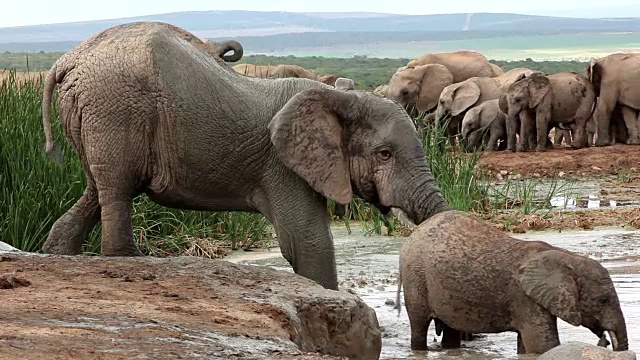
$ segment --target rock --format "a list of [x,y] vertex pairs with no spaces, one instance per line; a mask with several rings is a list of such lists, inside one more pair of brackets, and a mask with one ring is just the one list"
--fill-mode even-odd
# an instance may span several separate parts
[[24,253],[4,253],[5,261],[0,261],[0,274],[16,274],[20,276],[6,280],[13,286],[0,290],[2,298],[2,316],[0,320],[0,358],[59,358],[90,359],[158,358],[312,359],[344,357],[354,359],[379,359],[381,347],[381,332],[375,312],[358,297],[345,291],[327,290],[310,280],[286,271],[278,271],[265,267],[238,265],[226,261],[191,257],[156,258],[150,257],[137,258],[39,255]]
[[0,252],[16,252],[20,251],[20,250],[5,243],[1,241],[0,242]]
[[609,349],[595,345],[579,342],[567,342],[553,348],[544,353],[537,358],[537,360],[576,360],[580,359],[607,360],[636,360],[636,354],[632,351],[623,351],[615,352]]

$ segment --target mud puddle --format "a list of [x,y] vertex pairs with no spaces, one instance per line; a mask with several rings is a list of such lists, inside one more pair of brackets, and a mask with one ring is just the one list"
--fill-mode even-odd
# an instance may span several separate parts
[[[411,352],[410,347],[410,326],[404,305],[399,316],[394,308],[397,285],[396,279],[399,249],[406,238],[374,235],[363,236],[364,231],[357,225],[352,224],[352,233],[348,234],[344,226],[334,224],[332,228],[336,250],[339,281],[341,289],[355,292],[376,311],[379,323],[384,328],[381,359],[535,359],[535,356],[516,356],[516,334],[507,332],[499,334],[485,334],[482,338],[462,344],[462,349],[450,350],[440,350],[433,322],[429,328],[430,352]],[[515,237],[527,240],[542,240],[596,259],[609,269],[618,293],[627,324],[630,350],[640,352],[640,232],[616,229],[600,229],[587,231],[531,231],[524,234],[515,234]],[[237,252],[229,255],[225,260],[246,264],[265,265],[288,271],[293,271],[276,247],[269,251]],[[561,341],[584,341],[595,344],[599,340],[586,328],[573,326],[559,319],[558,324]]]

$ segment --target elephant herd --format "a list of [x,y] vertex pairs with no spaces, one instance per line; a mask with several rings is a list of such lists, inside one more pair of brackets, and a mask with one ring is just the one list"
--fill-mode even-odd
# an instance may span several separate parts
[[[614,143],[639,144],[640,78],[640,54],[617,53],[591,60],[584,73],[566,72],[547,74],[526,68],[516,68],[505,72],[480,53],[472,51],[455,51],[457,52],[428,54],[411,61],[392,75],[388,84],[381,85],[373,91],[398,102],[414,114],[425,113],[425,125],[445,126],[445,132],[454,142],[457,138],[469,150],[543,151],[554,143],[560,144],[563,139],[574,148],[609,145]],[[549,141],[549,133],[555,128],[554,142]]]
[[[47,154],[54,152],[50,115],[54,89],[58,89],[57,103],[64,134],[79,158],[87,180],[84,194],[53,224],[42,250],[48,254],[79,255],[90,232],[100,221],[102,256],[142,256],[134,240],[131,219],[133,198],[145,194],[156,204],[187,210],[260,212],[273,224],[281,252],[295,272],[329,289],[338,289],[335,253],[327,210],[327,198],[344,207],[358,196],[386,214],[397,209],[418,227],[401,251],[400,274],[411,324],[412,349],[426,349],[426,328],[434,318],[445,343],[458,346],[463,333],[518,331],[518,352],[543,352],[559,344],[555,318],[587,327],[602,339],[608,331],[615,351],[628,349],[626,330],[616,293],[606,271],[595,261],[545,244],[515,240],[469,215],[451,209],[440,192],[423,152],[422,141],[405,105],[456,119],[470,139],[484,125],[496,139],[513,135],[509,127],[497,129],[495,119],[510,121],[519,114],[532,111],[537,122],[525,123],[526,116],[520,116],[520,128],[535,127],[545,138],[548,127],[563,123],[581,137],[595,98],[599,96],[597,130],[609,128],[604,118],[618,111],[629,121],[639,107],[624,86],[614,88],[619,81],[635,74],[617,75],[616,68],[633,57],[621,54],[619,62],[604,59],[592,62],[589,81],[574,73],[549,76],[523,68],[504,72],[477,53],[432,54],[413,61],[393,75],[386,96],[354,89],[353,80],[342,78],[330,85],[304,77],[263,77],[244,74],[226,63],[242,57],[242,46],[234,41],[207,43],[185,30],[163,22],[134,22],[114,26],[87,39],[58,59],[45,77],[42,110]],[[637,126],[627,130],[629,144],[638,137]],[[469,117],[478,117],[479,125],[462,126]],[[608,143],[607,134],[598,136],[597,144]],[[585,142],[575,139],[576,147]]]

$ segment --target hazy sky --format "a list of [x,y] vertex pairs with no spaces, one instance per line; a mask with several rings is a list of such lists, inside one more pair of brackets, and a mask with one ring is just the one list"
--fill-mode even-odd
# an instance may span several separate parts
[[454,0],[450,1],[428,0],[271,0],[146,0],[26,0],[21,1],[4,0],[0,13],[0,27],[96,20],[182,11],[215,10],[232,10],[330,12],[346,12],[357,11],[420,14],[429,14],[461,12],[509,12],[534,14],[536,13],[547,14],[551,11],[560,10],[636,5],[639,0],[607,0],[606,2],[590,0],[544,0],[526,1],[504,0]]

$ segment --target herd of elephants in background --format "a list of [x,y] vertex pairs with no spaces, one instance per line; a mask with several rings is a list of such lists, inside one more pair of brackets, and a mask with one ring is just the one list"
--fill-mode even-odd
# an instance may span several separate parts
[[[615,53],[605,57],[591,60],[584,73],[566,72],[547,74],[526,68],[516,68],[505,72],[479,52],[462,50],[448,53],[429,53],[411,61],[394,73],[388,83],[377,87],[373,92],[394,100],[403,105],[411,115],[426,114],[418,126],[444,125],[446,134],[454,141],[458,138],[468,151],[487,150],[544,151],[547,147],[566,143],[575,149],[594,145],[603,146],[615,143],[640,145],[639,120],[640,94],[640,54],[628,53]],[[337,75],[318,75],[297,65],[265,65],[237,64],[233,69],[248,76],[267,77],[305,77],[333,85]],[[549,140],[549,133],[554,129],[555,134]]]
[[[439,190],[425,158],[419,131],[421,126],[446,126],[448,136],[491,150],[545,150],[554,126],[574,148],[615,143],[640,144],[637,119],[640,108],[640,54],[617,54],[592,60],[585,73],[546,74],[524,68],[504,72],[480,53],[469,51],[427,54],[398,69],[387,84],[372,92],[355,89],[354,83],[334,75],[294,74],[288,70],[306,71],[290,64],[265,68],[247,64],[227,65],[242,58],[242,45],[235,41],[205,42],[184,29],[162,22],[137,22],[118,25],[92,36],[59,58],[45,77],[42,109],[47,154],[55,151],[49,118],[55,87],[62,128],[83,165],[87,185],[82,197],[52,225],[43,249],[50,254],[77,255],[96,223],[101,222],[101,254],[105,256],[140,256],[132,233],[131,213],[132,199],[143,193],[159,205],[195,210],[260,212],[273,224],[282,254],[297,273],[329,289],[338,289],[334,247],[327,213],[326,198],[345,206],[357,195],[386,213],[396,208],[418,226],[400,252],[398,295],[404,286],[404,303],[409,314],[412,350],[426,350],[428,325],[434,320],[444,348],[460,347],[460,341],[475,333],[518,332],[518,354],[565,351],[545,358],[570,358],[558,339],[557,318],[589,329],[598,337],[600,349],[610,344],[623,355],[628,348],[626,325],[614,285],[606,269],[597,261],[545,243],[517,240],[472,215],[450,208]],[[422,125],[413,121],[413,112],[428,113]]]

